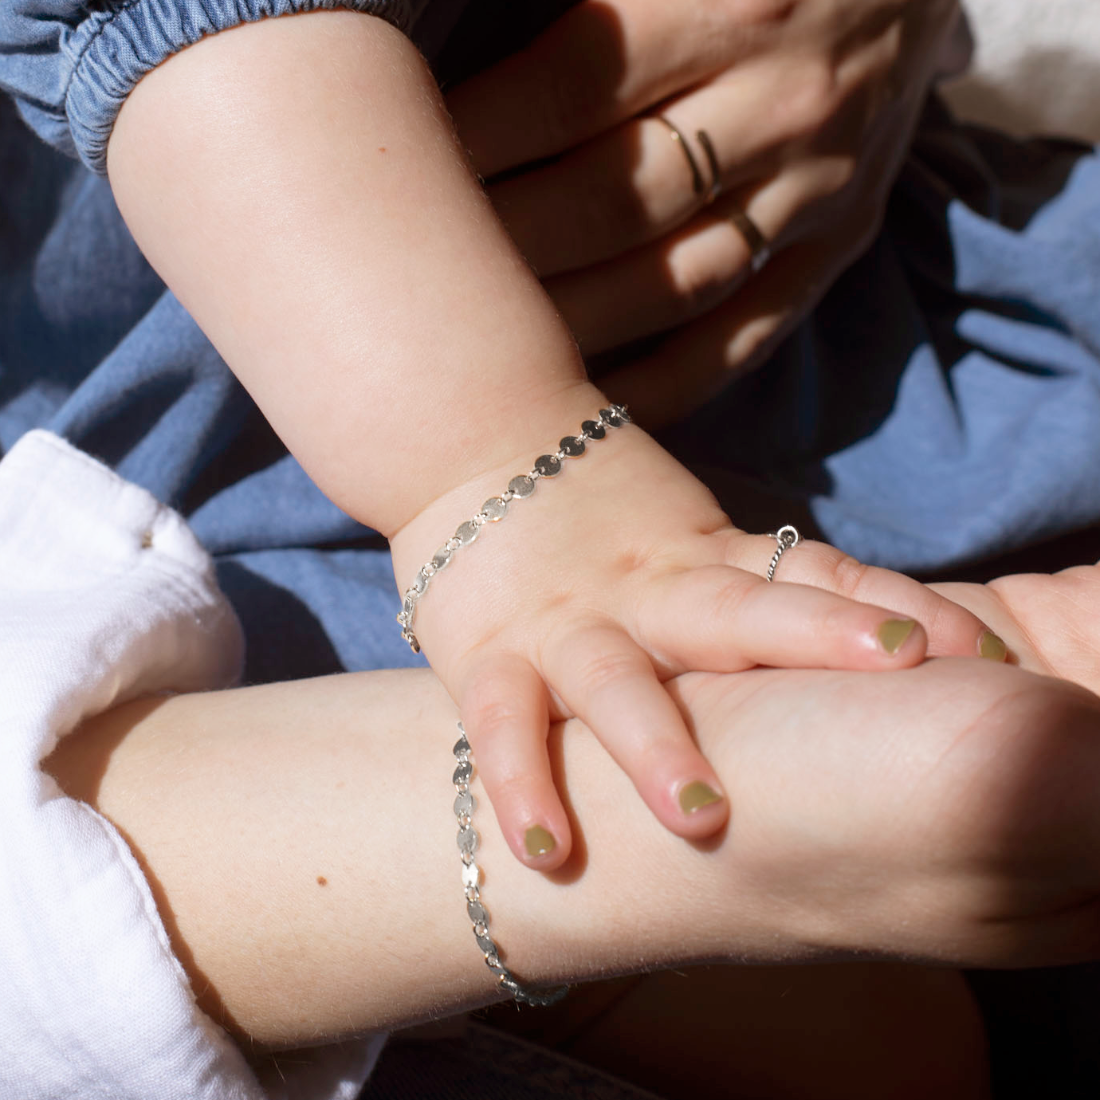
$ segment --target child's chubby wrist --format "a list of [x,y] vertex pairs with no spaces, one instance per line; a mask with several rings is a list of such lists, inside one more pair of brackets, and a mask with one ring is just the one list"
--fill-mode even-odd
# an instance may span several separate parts
[[518,396],[513,391],[501,396],[490,391],[468,402],[463,409],[448,407],[418,419],[411,427],[402,446],[392,453],[391,491],[379,494],[376,489],[361,510],[341,500],[336,503],[385,535],[392,543],[407,542],[408,530],[415,529],[418,518],[454,500],[465,504],[463,494],[483,485],[491,494],[501,492],[505,486],[493,487],[502,470],[527,463],[527,470],[540,448],[556,450],[562,436],[579,432],[582,420],[595,418],[611,401],[584,378]]
[[560,473],[535,480],[509,500],[508,486],[533,471],[540,456],[556,453],[564,437],[577,437],[584,420],[594,420],[611,405],[605,399],[596,410],[585,411],[573,426],[554,432],[548,442],[535,437],[516,455],[434,500],[391,540],[395,578],[413,622],[409,623],[440,676],[448,677],[445,655],[465,649],[460,639],[496,637],[497,644],[527,649],[538,640],[528,633],[545,612],[557,623],[567,604],[574,618],[600,618],[597,609],[631,599],[646,576],[698,565],[694,536],[733,527],[709,491],[643,430],[626,421],[587,441],[582,455],[560,458]]
[[[475,516],[485,502],[504,494],[513,478],[531,473],[539,456],[557,453],[563,439],[580,435],[584,421],[598,421],[601,410],[608,409],[613,402],[588,382],[560,393],[558,400],[537,409],[499,410],[486,416],[484,432],[495,437],[482,453],[484,465],[472,472],[467,469],[459,482],[444,473],[432,495],[417,494],[424,499],[390,537],[396,579],[404,589],[419,569],[454,534],[459,525]],[[606,441],[591,441],[580,461],[587,465]],[[564,459],[562,474],[581,474],[572,468],[576,460]],[[510,514],[516,505],[526,508],[527,502],[515,498],[509,505]],[[628,434],[643,434],[631,427]],[[645,436],[648,446],[657,446]]]

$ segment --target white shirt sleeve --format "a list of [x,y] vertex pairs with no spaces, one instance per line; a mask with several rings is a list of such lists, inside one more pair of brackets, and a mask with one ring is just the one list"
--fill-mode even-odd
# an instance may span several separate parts
[[221,1028],[198,1009],[183,969],[172,952],[147,882],[122,837],[104,817],[63,794],[39,763],[81,719],[130,698],[165,691],[192,691],[228,686],[238,675],[243,644],[239,624],[217,587],[211,562],[180,516],[53,435],[38,431],[26,434],[0,463],[0,1100],[353,1100],[380,1050],[381,1037],[311,1051],[287,1061],[282,1076],[262,1082]]

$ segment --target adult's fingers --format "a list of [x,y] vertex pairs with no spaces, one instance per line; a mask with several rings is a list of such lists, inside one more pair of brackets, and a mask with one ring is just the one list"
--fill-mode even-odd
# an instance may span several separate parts
[[[636,421],[651,430],[673,423],[700,407],[733,378],[759,365],[782,339],[813,309],[838,275],[865,248],[874,228],[870,225],[865,238],[854,229],[799,241],[773,257],[762,271],[740,287],[737,293],[670,336],[653,352],[600,379],[600,385],[630,407]],[[594,330],[598,318],[582,317]]]
[[724,824],[729,810],[716,774],[691,740],[680,712],[659,680],[646,653],[618,627],[600,622],[553,635],[543,644],[542,671],[566,707],[583,720],[630,778],[646,804],[669,830],[681,836],[698,838],[712,834]]
[[[822,105],[789,107],[788,60],[770,58],[748,63],[718,80],[710,81],[662,105],[660,117],[639,116],[614,127],[551,162],[490,185],[489,197],[527,259],[542,277],[583,268],[634,249],[671,231],[719,194],[748,181],[768,178],[796,157],[790,143],[821,123]],[[854,160],[859,142],[847,140]]]
[[677,672],[691,670],[734,672],[759,664],[776,667],[875,670],[912,666],[924,660],[928,639],[919,623],[892,610],[853,600],[821,588],[789,583],[767,583],[760,575],[738,568],[713,566],[684,572],[652,585],[645,595],[638,616],[638,637],[644,647]]
[[476,170],[486,179],[507,169],[562,152],[736,62],[754,48],[766,28],[762,20],[747,26],[728,15],[718,19],[709,4],[671,4],[666,0],[585,0],[560,18],[527,47],[450,90],[446,98],[461,139],[470,151]]
[[[586,354],[592,354],[677,327],[715,308],[743,284],[758,253],[738,218],[746,214],[770,251],[779,252],[803,219],[808,206],[832,195],[837,180],[833,164],[823,162],[808,168],[799,164],[783,170],[777,180],[759,189],[743,207],[739,195],[723,196],[681,228],[655,242],[595,266],[544,280],[544,284]],[[783,308],[799,317],[805,313],[800,294],[806,286],[805,273],[783,285],[788,296]],[[839,257],[825,257],[834,263]]]
[[555,787],[546,748],[549,720],[545,687],[532,666],[517,655],[496,655],[482,662],[475,657],[463,671],[458,701],[466,733],[474,754],[477,769],[503,834],[516,857],[527,865],[544,871],[559,867],[569,855],[572,837],[567,817]]

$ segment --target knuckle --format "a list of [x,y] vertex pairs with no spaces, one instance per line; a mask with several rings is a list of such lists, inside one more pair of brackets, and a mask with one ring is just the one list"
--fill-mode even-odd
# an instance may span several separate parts
[[822,178],[823,182],[823,194],[827,196],[841,193],[850,187],[857,178],[857,160],[854,154],[845,153],[833,156],[829,158]]
[[736,620],[742,612],[746,601],[753,591],[763,591],[756,582],[757,578],[747,575],[743,577],[732,577],[722,581],[710,594],[706,607],[707,616],[715,623],[724,625]]
[[564,78],[546,80],[540,87],[540,93],[532,104],[533,125],[543,136],[548,146],[558,150],[569,147],[576,139],[577,134],[588,130],[588,121],[597,105],[594,85],[591,81]]
[[522,727],[525,720],[525,713],[522,707],[507,695],[497,693],[495,688],[477,690],[464,709],[471,732],[471,738],[484,748],[499,740],[512,737],[518,727]]
[[682,321],[708,311],[717,305],[729,292],[736,269],[710,253],[704,254],[698,249],[675,249],[669,258],[669,270],[672,292],[672,308],[675,314],[674,321]]
[[585,662],[580,675],[582,690],[587,694],[594,694],[638,675],[644,671],[639,655],[619,650],[593,653]]
[[818,134],[835,114],[840,93],[835,72],[828,63],[809,59],[799,66],[790,83],[790,87],[779,109],[780,130],[791,140],[809,139]]
[[872,568],[864,564],[849,555],[833,551],[823,564],[823,573],[824,587],[838,595],[851,599],[857,599],[865,587]]

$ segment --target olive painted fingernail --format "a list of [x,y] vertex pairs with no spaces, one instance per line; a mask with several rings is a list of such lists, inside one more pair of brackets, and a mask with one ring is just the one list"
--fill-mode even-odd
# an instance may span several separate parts
[[984,630],[980,636],[978,642],[978,654],[983,658],[998,662],[1005,662],[1007,655],[1007,647],[1001,638],[989,630]]
[[712,789],[709,785],[702,781],[695,781],[688,784],[679,792],[679,803],[682,811],[685,815],[689,815],[708,805],[721,801],[723,796]]
[[556,841],[552,834],[541,826],[536,825],[527,829],[525,833],[525,846],[528,856],[534,858],[548,854],[556,848]]
[[891,656],[897,652],[911,634],[916,624],[915,620],[909,619],[891,619],[882,623],[878,629],[877,634],[882,648]]

